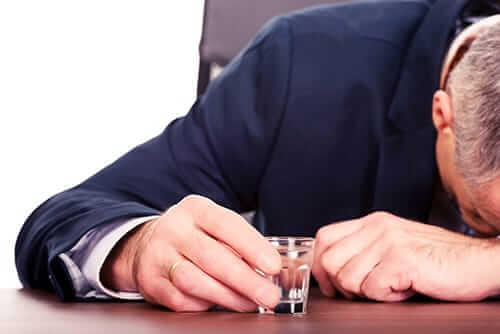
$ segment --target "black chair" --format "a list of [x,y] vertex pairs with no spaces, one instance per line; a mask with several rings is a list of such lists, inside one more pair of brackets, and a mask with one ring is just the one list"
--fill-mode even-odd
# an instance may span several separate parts
[[223,67],[229,63],[256,33],[263,24],[273,17],[287,12],[317,5],[339,3],[347,0],[223,0],[205,0],[204,19],[202,37],[199,50],[200,54],[200,61],[198,85],[198,95],[202,95],[209,83],[220,71]]

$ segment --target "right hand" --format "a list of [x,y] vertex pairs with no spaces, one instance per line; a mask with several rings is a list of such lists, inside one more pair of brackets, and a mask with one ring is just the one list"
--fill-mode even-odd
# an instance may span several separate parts
[[[251,226],[238,214],[220,206],[208,199],[200,196],[190,195],[166,211],[161,217],[144,224],[127,234],[115,247],[106,260],[101,272],[101,278],[105,286],[118,291],[139,291],[148,302],[165,306],[175,311],[205,311],[217,305],[236,311],[245,312],[255,311],[257,305],[273,308],[279,301],[279,289],[268,280],[256,272],[254,267],[269,275],[276,274],[281,270],[281,260],[279,254],[256,229]],[[176,266],[171,282],[168,277],[169,268],[177,261],[182,261]]]

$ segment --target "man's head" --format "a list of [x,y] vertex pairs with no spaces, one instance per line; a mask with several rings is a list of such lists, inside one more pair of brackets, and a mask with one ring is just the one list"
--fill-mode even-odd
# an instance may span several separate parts
[[496,15],[472,25],[461,33],[452,44],[444,63],[441,79],[441,90],[435,93],[433,103],[433,121],[438,133],[436,152],[438,164],[443,186],[457,201],[465,221],[478,232],[485,235],[495,235],[500,233],[500,15]]

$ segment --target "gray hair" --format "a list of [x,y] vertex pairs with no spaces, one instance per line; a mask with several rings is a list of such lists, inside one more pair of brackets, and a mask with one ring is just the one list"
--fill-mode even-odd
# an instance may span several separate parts
[[486,29],[470,44],[469,48],[450,73],[446,88],[451,97],[452,104],[454,109],[454,129],[456,144],[456,167],[470,185],[479,186],[489,182],[500,175],[500,23]]

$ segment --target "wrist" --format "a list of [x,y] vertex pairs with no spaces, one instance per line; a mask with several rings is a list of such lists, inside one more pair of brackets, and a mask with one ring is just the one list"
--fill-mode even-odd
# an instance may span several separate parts
[[482,285],[484,288],[484,298],[486,298],[500,295],[500,239],[485,239],[481,240],[484,246],[484,261],[481,261],[487,270],[482,271],[481,277],[481,281],[477,282],[478,285]]
[[138,291],[134,276],[134,263],[140,243],[146,231],[153,221],[149,221],[134,228],[121,238],[108,255],[101,269],[100,278],[103,285],[110,289],[115,291],[132,292],[136,292]]

